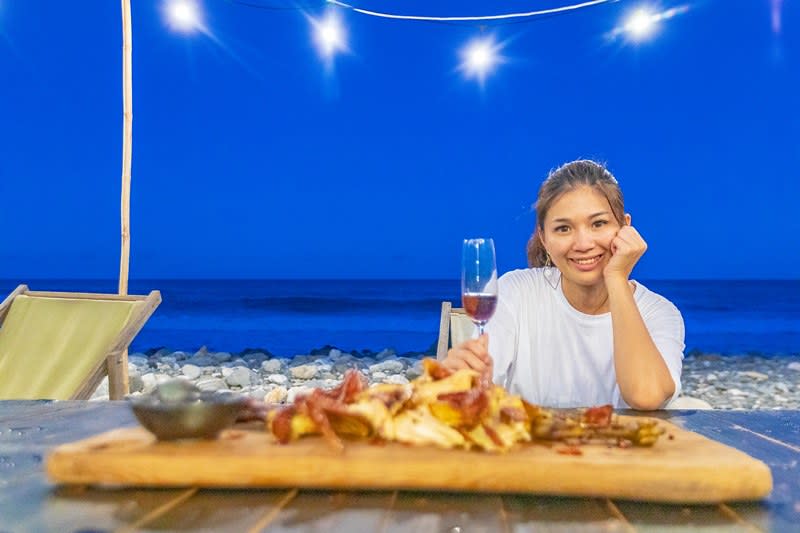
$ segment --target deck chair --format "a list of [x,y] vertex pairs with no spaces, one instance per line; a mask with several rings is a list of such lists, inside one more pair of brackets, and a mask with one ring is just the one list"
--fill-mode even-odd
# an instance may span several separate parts
[[450,301],[443,301],[441,309],[440,324],[436,355],[438,360],[443,360],[446,356],[449,348],[462,342],[472,337],[475,330],[474,324],[463,308],[453,308]]
[[161,301],[160,291],[152,291],[146,296],[126,296],[107,294],[29,291],[27,285],[19,285],[0,305],[0,399],[89,399],[107,373],[109,380],[109,399],[121,399],[128,391],[127,347]]

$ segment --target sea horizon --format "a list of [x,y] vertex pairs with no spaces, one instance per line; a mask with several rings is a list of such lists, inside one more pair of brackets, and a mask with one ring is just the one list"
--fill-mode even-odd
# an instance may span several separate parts
[[[193,352],[203,347],[215,351],[240,352],[247,349],[261,349],[278,356],[293,356],[332,346],[348,352],[368,353],[391,349],[399,353],[430,353],[437,342],[441,303],[446,300],[460,307],[460,279],[272,279],[216,278],[129,279],[129,294],[140,294],[156,289],[161,291],[162,303],[132,343],[131,351],[145,352],[160,348]],[[753,354],[768,356],[800,354],[800,280],[640,280],[642,284],[673,302],[682,313],[686,328],[686,354],[696,353],[728,355]],[[23,281],[33,290],[116,293],[118,280],[81,278],[30,278],[26,280],[0,279],[0,291],[7,294]]]
[[[187,281],[433,281],[446,282],[453,281],[460,282],[459,278],[433,277],[348,277],[231,277],[205,276],[199,277],[184,276],[180,277],[155,277],[129,278],[129,283],[133,282],[164,281],[172,282]],[[707,277],[677,278],[673,277],[639,278],[633,275],[631,279],[643,282],[706,282],[710,281],[729,282],[800,282],[798,278],[775,278]],[[0,283],[6,284],[13,282],[24,284],[41,281],[52,282],[76,281],[83,282],[105,282],[117,284],[118,278],[92,277],[39,277],[11,278],[5,277],[0,279]]]

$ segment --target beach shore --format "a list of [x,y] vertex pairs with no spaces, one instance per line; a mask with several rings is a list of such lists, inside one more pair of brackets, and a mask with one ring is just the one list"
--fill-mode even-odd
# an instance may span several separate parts
[[[178,376],[187,379],[203,390],[229,390],[272,403],[292,402],[297,395],[318,387],[329,388],[337,385],[349,368],[358,368],[371,383],[406,383],[421,374],[421,359],[427,355],[420,353],[397,354],[393,351],[345,353],[336,348],[327,346],[306,354],[284,357],[273,356],[266,351],[250,350],[240,353],[216,352],[202,348],[194,353],[161,349],[129,354],[130,392],[135,395],[149,393],[159,383]],[[685,357],[682,378],[683,396],[707,402],[713,409],[800,409],[800,353],[785,356],[729,355],[691,353]],[[108,400],[108,385],[105,379],[93,396],[93,400]]]

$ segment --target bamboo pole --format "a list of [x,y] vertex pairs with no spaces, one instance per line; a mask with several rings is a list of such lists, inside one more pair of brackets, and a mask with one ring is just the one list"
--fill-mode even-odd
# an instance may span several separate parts
[[[118,293],[125,296],[128,292],[128,281],[130,246],[130,193],[131,171],[132,137],[132,48],[130,0],[121,0],[122,28],[123,41],[122,45],[123,71],[123,136],[122,161],[121,216],[121,248]],[[128,355],[127,350],[123,350],[119,356],[108,362],[109,367],[118,365],[122,367],[122,372],[109,370],[109,398],[118,399],[129,393],[129,382],[127,369],[128,363]]]
[[132,56],[130,0],[121,0],[123,31],[123,133],[121,211],[121,249],[119,279],[119,294],[123,295],[127,294],[128,288],[129,253],[130,247],[130,230],[129,226],[130,216],[130,193],[132,138],[132,75],[131,68]]

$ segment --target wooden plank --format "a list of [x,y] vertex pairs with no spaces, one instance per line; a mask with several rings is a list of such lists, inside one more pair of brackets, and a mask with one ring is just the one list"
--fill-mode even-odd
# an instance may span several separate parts
[[14,300],[18,295],[23,294],[28,290],[28,285],[21,284],[14,289],[0,304],[0,325],[1,325],[8,313]]
[[[750,428],[762,429],[766,427],[769,421],[763,413],[754,413],[745,418],[725,415],[708,411],[698,411],[689,415],[682,416],[678,421],[686,427],[695,429],[720,442],[735,446],[750,455],[763,461],[776,473],[776,490],[779,490],[778,475],[782,481],[785,477],[784,472],[794,473],[800,458],[800,447],[783,440],[783,435],[770,436]],[[794,412],[790,414],[784,414],[784,418],[789,420],[790,426],[796,420],[800,420],[800,412]]]
[[685,427],[699,431],[716,440],[732,445],[761,460],[771,469],[774,482],[773,490],[763,504],[730,503],[726,505],[742,523],[764,530],[793,530],[800,521],[800,453],[791,441],[800,416],[798,411],[786,412],[755,411],[747,412],[717,411],[676,412],[670,419]]
[[454,532],[463,531],[493,533],[503,533],[509,531],[507,522],[503,513],[503,506],[501,496],[494,494],[466,494],[423,492],[398,492],[380,532],[385,533],[399,533],[409,531]]
[[754,526],[743,523],[721,510],[720,505],[668,505],[651,503],[646,505],[627,501],[614,501],[615,504],[634,530],[643,531],[659,529],[668,530],[672,528],[694,528],[715,530],[729,532],[737,532],[752,531]]
[[503,497],[504,510],[510,530],[516,533],[551,531],[569,533],[582,533],[596,531],[627,531],[631,529],[624,518],[617,517],[604,500],[595,498],[573,498],[518,495],[507,495]]
[[789,531],[798,524],[798,518],[796,515],[792,517],[780,517],[781,513],[775,512],[779,507],[768,504],[769,502],[740,502],[728,504],[719,504],[717,507],[719,511],[729,517],[740,527],[748,531]]
[[[44,484],[45,479],[42,469],[43,457],[52,446],[127,423],[134,424],[132,413],[127,406],[111,406],[107,403],[93,402],[0,402],[6,413],[0,423],[0,455],[4,466],[2,472],[2,484],[6,490],[0,492],[0,504],[12,497],[11,488],[28,483],[33,478],[37,478]],[[22,404],[22,409],[5,409],[7,403]]]
[[2,519],[1,531],[5,528],[10,531],[108,531],[126,528],[159,507],[185,493],[187,489],[168,489],[150,490],[132,489],[110,490],[88,489],[82,486],[62,487],[56,489],[40,480],[35,479],[17,488],[11,501],[0,502],[0,515]]
[[601,445],[583,446],[581,456],[559,454],[559,446],[531,445],[502,455],[425,447],[408,447],[392,443],[379,447],[362,442],[347,442],[343,453],[338,453],[319,438],[306,438],[287,446],[277,445],[268,433],[260,431],[229,431],[216,441],[158,442],[142,428],[122,429],[59,447],[47,459],[47,471],[53,480],[64,483],[112,483],[137,486],[276,487],[364,489],[454,490],[484,492],[508,492],[610,497],[637,500],[682,502],[715,502],[763,498],[771,489],[771,475],[766,465],[736,450],[669,424],[666,434],[653,448],[620,448]]
[[[106,358],[106,371],[109,377],[109,400],[119,400],[129,393],[128,362],[127,348],[161,302],[161,296],[159,291],[153,290],[148,295],[139,309],[135,310],[125,326],[116,337]],[[78,390],[83,397],[79,399],[88,398],[97,387],[99,383],[95,376],[91,376],[84,384],[84,388],[88,387],[88,393],[84,390]]]
[[772,411],[745,412],[739,411],[732,411],[724,412],[711,410],[705,414],[710,418],[716,420],[718,425],[736,430],[732,433],[747,432],[766,439],[774,439],[795,448],[800,453],[800,414],[793,416],[786,412]]
[[200,532],[238,531],[243,532],[254,528],[263,529],[267,524],[263,520],[271,514],[276,515],[286,503],[284,499],[289,491],[279,490],[244,491],[240,490],[200,490],[184,501],[161,514],[135,524],[135,530],[139,532],[187,531]]
[[[69,400],[89,400],[98,387],[102,380],[108,373],[108,356],[99,361],[89,374],[84,379],[82,382],[71,396]],[[113,398],[117,400],[121,398]]]
[[[9,420],[28,417],[33,417],[39,414],[47,413],[57,408],[55,400],[15,400],[11,401],[5,400],[0,400],[0,425]],[[66,408],[62,404],[61,408]]]
[[102,402],[35,400],[15,400],[13,401],[0,401],[0,427],[8,428],[18,424],[44,426],[47,435],[60,434],[65,430],[64,440],[58,440],[57,443],[67,442],[79,435],[90,435],[97,432],[96,427],[113,428],[138,424],[127,402]]
[[55,298],[78,299],[103,300],[136,301],[146,300],[147,296],[141,295],[124,295],[105,293],[66,292],[46,291],[27,291],[25,294],[32,297]]
[[349,492],[308,490],[301,491],[284,506],[278,513],[259,524],[261,530],[277,533],[316,531],[323,532],[379,532],[392,501],[392,492],[376,492],[354,491]]
[[0,403],[0,518],[0,530],[21,531],[67,531],[107,529],[116,529],[145,514],[182,490],[175,489],[151,491],[135,490],[88,490],[82,486],[56,488],[46,481],[42,468],[43,457],[48,449],[54,445],[126,423],[134,423],[129,407],[124,404],[92,402],[5,401]]
[[442,301],[439,330],[439,337],[438,335],[436,358],[440,361],[445,359],[447,355],[449,340],[450,316],[450,312],[452,305],[450,301]]
[[[735,441],[742,436],[740,432],[734,431],[739,425],[739,431],[743,427],[766,436],[774,438],[792,446],[800,447],[800,410],[751,411],[706,410],[691,411],[658,411],[651,413],[653,417],[672,422],[681,427],[704,434],[713,434],[728,441]],[[637,411],[626,411],[632,413]]]

